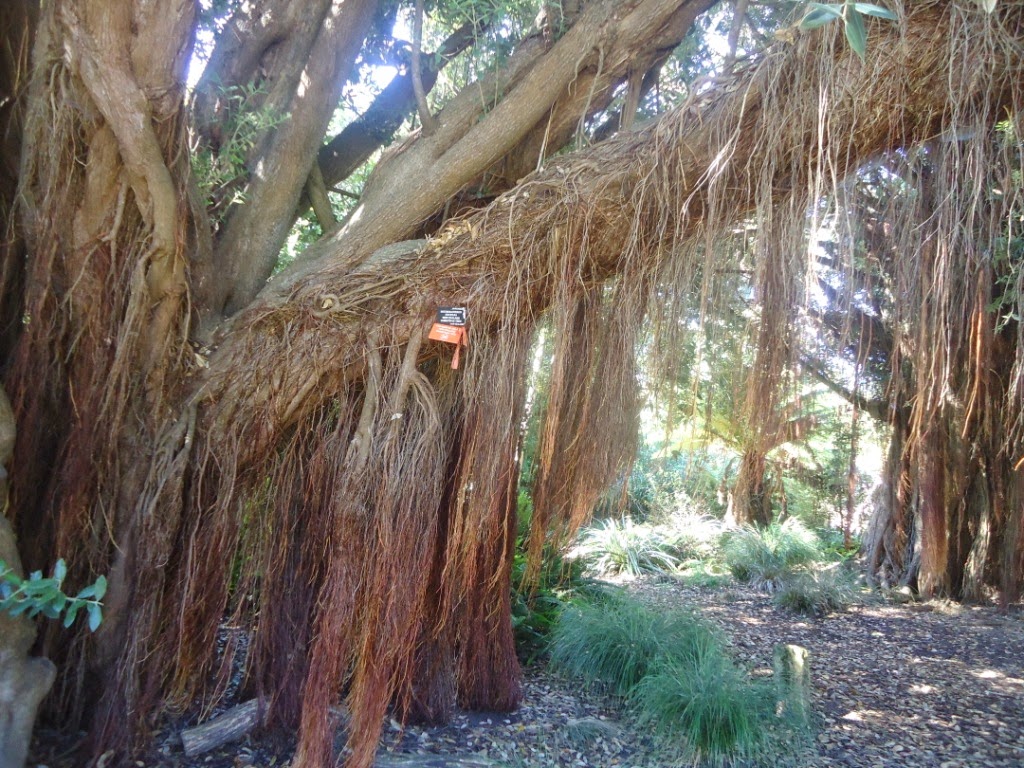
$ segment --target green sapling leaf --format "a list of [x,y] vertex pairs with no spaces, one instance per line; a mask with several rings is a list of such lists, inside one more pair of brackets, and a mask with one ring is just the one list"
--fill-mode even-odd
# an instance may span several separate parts
[[859,57],[863,60],[865,57],[867,46],[867,34],[866,29],[862,15],[850,6],[845,17],[845,33],[850,46]]
[[862,14],[892,21],[897,21],[898,17],[893,11],[881,6],[869,3],[863,3],[857,2],[852,5],[853,9]]

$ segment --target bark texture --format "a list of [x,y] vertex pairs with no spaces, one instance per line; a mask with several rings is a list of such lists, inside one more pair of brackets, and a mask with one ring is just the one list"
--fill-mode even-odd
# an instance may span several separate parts
[[[323,766],[332,758],[335,706],[346,699],[351,768],[369,768],[388,709],[438,718],[458,699],[478,708],[512,708],[520,695],[508,606],[509,560],[515,528],[516,457],[531,340],[545,312],[556,330],[555,357],[537,475],[531,549],[536,556],[549,535],[569,536],[628,467],[637,430],[639,360],[646,320],[680,326],[668,297],[690,297],[713,235],[748,213],[768,222],[758,281],[766,340],[788,334],[789,300],[802,280],[793,233],[804,231],[808,198],[879,152],[958,132],[969,108],[977,132],[1021,108],[1023,6],[1005,2],[991,18],[971,3],[921,2],[905,7],[899,25],[872,25],[867,59],[850,52],[837,25],[779,46],[655,122],[572,155],[549,158],[550,137],[569,130],[614,84],[651,69],[707,3],[660,0],[588,3],[559,40],[528,40],[486,88],[504,97],[494,105],[467,91],[439,112],[437,132],[412,138],[382,159],[353,218],[286,273],[261,288],[280,223],[267,210],[293,212],[317,151],[301,143],[302,167],[281,169],[281,190],[253,169],[251,209],[231,212],[220,231],[196,207],[187,161],[181,85],[193,27],[191,3],[135,2],[128,13],[99,0],[49,2],[40,23],[22,171],[26,323],[5,374],[19,423],[48,427],[19,431],[11,508],[26,560],[42,568],[56,552],[69,553],[75,580],[110,571],[108,617],[95,645],[55,633],[45,639],[62,669],[55,706],[72,715],[93,711],[93,748],[127,762],[160,709],[217,703],[231,674],[234,645],[217,657],[217,636],[225,619],[249,632],[248,688],[268,704],[268,725],[299,732],[296,766]],[[320,49],[309,88],[332,95],[369,12],[358,0],[303,5],[321,27],[268,0],[230,23],[253,31],[220,66],[240,83],[261,66],[274,73],[265,99],[318,114],[324,105],[295,103],[309,57],[284,52]],[[480,212],[451,221],[424,245],[389,247],[522,145],[544,162]],[[434,313],[442,304],[470,307],[470,345],[457,372],[449,366],[452,350],[425,338]],[[757,367],[762,402],[774,404],[791,345],[778,342]],[[191,324],[205,311],[216,326],[208,348],[189,345]],[[254,157],[271,148],[313,129],[295,125],[254,148]],[[251,264],[243,259],[245,218],[259,235]],[[931,449],[935,457],[958,432],[947,428]],[[998,524],[1009,532],[1021,523],[1010,507]],[[443,648],[434,660],[422,654],[431,641]],[[926,424],[934,412],[921,410],[910,423]],[[214,279],[221,272],[233,276],[229,291]]]

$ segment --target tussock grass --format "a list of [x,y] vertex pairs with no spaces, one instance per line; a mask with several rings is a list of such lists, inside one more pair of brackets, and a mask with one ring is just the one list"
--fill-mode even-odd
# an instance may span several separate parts
[[675,545],[660,528],[636,523],[627,518],[621,521],[610,519],[598,523],[583,534],[577,552],[594,572],[606,575],[624,574],[636,576],[648,573],[662,573],[674,570],[680,562],[673,552]]
[[739,581],[774,592],[801,567],[824,559],[824,549],[816,534],[795,518],[790,518],[782,523],[773,523],[763,528],[746,527],[728,536],[724,544],[725,561],[732,575]]
[[822,570],[810,570],[799,573],[786,580],[774,595],[773,601],[776,606],[804,615],[822,616],[830,612],[844,609],[856,601],[858,597],[851,574],[839,566]]
[[687,562],[712,561],[720,558],[722,523],[711,516],[686,513],[671,516],[661,523],[638,523],[627,517],[623,520],[609,519],[599,522],[583,531],[576,552],[593,572],[604,575],[629,575],[658,574],[676,572]]
[[550,659],[555,667],[590,684],[601,684],[617,695],[625,696],[650,672],[667,657],[683,663],[693,663],[707,655],[721,652],[721,644],[716,633],[698,617],[687,611],[656,612],[626,598],[614,598],[602,605],[580,604],[565,611],[553,633]]
[[753,757],[768,745],[774,719],[774,693],[768,684],[752,680],[729,658],[722,636],[698,615],[684,610],[656,612],[632,600],[620,597],[602,606],[578,605],[564,613],[553,635],[551,661],[557,669],[588,684],[605,686],[608,691],[623,697],[640,726],[654,731],[664,751],[692,763],[723,765],[732,760]]
[[715,560],[720,554],[723,526],[721,521],[709,515],[702,515],[690,513],[673,514],[660,528],[665,542],[680,561],[691,559],[705,561]]
[[773,692],[767,684],[750,680],[721,654],[703,655],[694,665],[672,660],[643,679],[632,692],[630,702],[641,725],[651,728],[664,745],[685,744],[683,756],[688,762],[721,765],[731,758],[751,757],[758,753],[766,741],[766,725],[773,712]]

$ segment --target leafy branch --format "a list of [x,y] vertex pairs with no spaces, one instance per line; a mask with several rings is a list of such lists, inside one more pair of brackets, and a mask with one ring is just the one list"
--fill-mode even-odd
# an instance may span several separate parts
[[228,206],[245,202],[244,181],[247,175],[250,154],[262,137],[288,119],[289,115],[280,113],[269,107],[259,105],[268,92],[264,84],[254,85],[242,85],[218,88],[219,98],[225,106],[223,119],[217,129],[216,146],[198,145],[192,155],[192,168],[199,188],[205,196],[209,208],[216,209],[214,216],[218,220]]
[[71,627],[82,608],[87,612],[89,630],[95,632],[102,622],[102,600],[107,588],[106,578],[102,575],[92,584],[84,588],[72,597],[63,592],[63,583],[68,572],[64,559],[58,559],[54,567],[52,577],[44,578],[41,571],[35,571],[26,578],[19,577],[12,568],[0,559],[0,610],[12,616],[26,615],[31,618],[41,614],[51,619],[58,619],[63,612],[63,627]]
[[800,22],[800,29],[807,31],[816,29],[837,20],[842,20],[847,40],[852,50],[863,60],[866,54],[867,42],[867,32],[864,16],[871,16],[892,21],[898,20],[897,14],[886,8],[875,4],[848,1],[829,4],[812,2],[807,13]]

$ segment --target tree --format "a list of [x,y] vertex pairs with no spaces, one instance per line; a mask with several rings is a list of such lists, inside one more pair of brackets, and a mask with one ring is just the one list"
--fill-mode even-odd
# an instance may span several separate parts
[[[268,282],[297,211],[335,181],[321,147],[342,87],[395,6],[368,0],[230,3],[205,75],[189,101],[183,84],[198,25],[193,2],[16,1],[23,23],[2,27],[9,42],[34,37],[30,78],[21,59],[4,61],[6,168],[17,168],[17,197],[4,185],[3,211],[15,234],[3,251],[4,374],[19,426],[12,471],[10,515],[30,569],[65,556],[79,582],[110,571],[107,618],[95,642],[47,630],[41,646],[60,667],[52,709],[77,722],[90,712],[94,751],[129,755],[161,709],[211,703],[221,696],[233,656],[216,657],[216,634],[226,614],[249,629],[248,686],[267,703],[266,724],[299,726],[298,766],[329,762],[332,705],[344,694],[351,713],[349,766],[369,766],[388,706],[411,718],[442,719],[455,703],[498,710],[517,705],[519,685],[508,610],[522,404],[532,330],[545,313],[554,328],[554,364],[535,480],[534,550],[550,530],[571,531],[629,462],[636,433],[638,335],[660,310],[665,290],[684,298],[704,243],[744,214],[759,220],[765,313],[760,371],[769,393],[790,351],[786,322],[809,199],[868,157],[968,126],[980,135],[1021,105],[1020,3],[1006,2],[991,17],[970,3],[924,2],[901,9],[900,24],[872,24],[865,60],[848,47],[837,25],[784,41],[717,82],[707,82],[663,118],[565,156],[554,156],[621,95],[624,126],[657,71],[711,0],[641,0],[548,4],[540,29],[518,41],[512,53],[434,113],[436,128],[409,134],[378,161],[352,214]],[[216,154],[239,87],[268,119],[248,147],[237,193],[203,201],[189,162],[193,145]],[[460,370],[451,370],[450,350],[425,338],[440,305],[470,307],[471,342]],[[429,220],[485,186],[490,206],[449,220],[426,244],[404,242]]]

